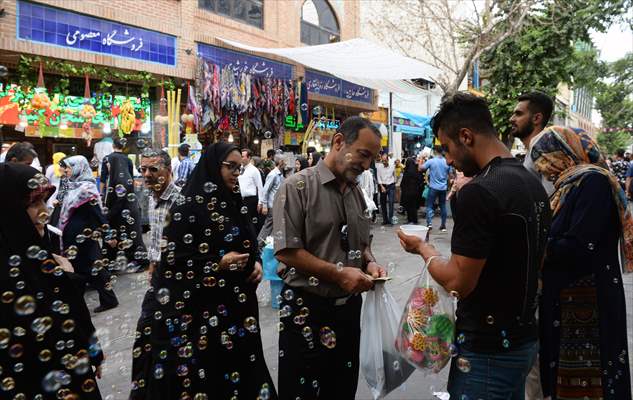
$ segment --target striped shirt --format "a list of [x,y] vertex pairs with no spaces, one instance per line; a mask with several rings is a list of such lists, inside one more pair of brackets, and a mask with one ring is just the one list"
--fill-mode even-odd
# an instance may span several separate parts
[[159,262],[161,258],[161,243],[163,230],[167,214],[173,204],[180,195],[180,189],[172,180],[157,200],[153,195],[149,197],[149,207],[150,237],[150,242],[148,248],[148,254],[150,262]]

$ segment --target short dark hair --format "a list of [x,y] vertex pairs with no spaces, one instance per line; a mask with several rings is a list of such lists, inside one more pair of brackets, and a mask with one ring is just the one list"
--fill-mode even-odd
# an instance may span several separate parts
[[619,157],[624,158],[625,152],[625,150],[623,149],[617,149],[616,151],[616,155]]
[[252,158],[253,154],[252,150],[251,150],[247,148],[244,148],[240,151],[242,152],[246,152],[247,156],[249,159]]
[[181,156],[186,157],[190,156],[189,155],[190,145],[185,143],[182,143],[178,148],[178,152]]
[[345,140],[346,144],[350,144],[356,141],[358,137],[360,130],[366,128],[370,129],[378,138],[382,138],[381,134],[377,127],[370,121],[368,119],[357,116],[353,116],[344,120],[341,124],[337,132],[342,134]]
[[123,139],[117,136],[113,138],[113,148],[122,149],[126,148],[125,147],[125,145]]
[[456,141],[459,130],[463,128],[468,128],[478,134],[496,135],[491,114],[485,99],[468,93],[459,92],[452,95],[446,95],[441,101],[440,108],[431,120],[431,125],[434,135],[437,136],[440,129],[450,138]]
[[142,153],[142,158],[150,158],[159,157],[164,167],[170,167],[171,165],[171,158],[169,154],[165,151],[163,150],[147,150]]
[[13,157],[19,162],[25,160],[28,155],[34,158],[38,156],[35,150],[33,145],[29,142],[19,142],[10,147],[10,148],[7,152],[5,157],[5,161],[10,161]]
[[543,116],[543,122],[542,127],[547,126],[553,112],[554,106],[552,98],[543,92],[539,91],[533,91],[528,93],[522,94],[518,99],[519,102],[524,101],[528,101],[528,109],[532,114],[537,113],[541,113]]
[[275,156],[276,152],[277,151],[273,149],[269,149],[266,154],[267,158],[270,158]]

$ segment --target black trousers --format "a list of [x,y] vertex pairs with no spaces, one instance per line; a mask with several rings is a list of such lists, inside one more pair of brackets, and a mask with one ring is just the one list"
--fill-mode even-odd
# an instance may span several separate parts
[[[362,299],[360,295],[351,296],[344,305],[335,305],[334,300],[310,294],[304,291],[284,285],[280,310],[289,305],[293,312],[280,318],[284,328],[280,328],[279,345],[279,366],[278,391],[280,400],[294,400],[299,398],[303,400],[320,399],[354,400],[356,392],[359,375],[360,318]],[[292,300],[286,300],[288,289],[293,292]]]
[[254,222],[255,232],[259,232],[263,224],[264,218],[257,213],[258,197],[256,196],[246,196],[248,197],[243,197],[243,201],[248,210],[249,218],[252,222],[253,218],[257,218],[257,223]]
[[411,206],[413,207],[407,207],[405,208],[407,215],[407,222],[417,224],[418,222],[418,211],[419,207]]

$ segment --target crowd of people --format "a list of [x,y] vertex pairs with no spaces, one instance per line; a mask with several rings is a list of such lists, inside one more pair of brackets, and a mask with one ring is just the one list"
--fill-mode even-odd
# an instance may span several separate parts
[[[510,121],[513,134],[528,148],[524,161],[517,160],[499,139],[484,99],[462,93],[446,97],[431,122],[440,147],[398,161],[382,150],[380,131],[364,117],[350,117],[341,124],[326,156],[313,149],[289,162],[285,154],[271,149],[259,163],[251,151],[221,141],[207,146],[196,163],[184,143],[173,160],[164,150],[144,150],[137,169],[124,151],[126,145],[117,137],[100,159],[100,171],[95,175],[86,156],[55,153],[44,175],[34,163],[38,154],[26,141],[3,149],[4,162],[0,163],[0,251],[1,263],[0,389],[10,398],[102,398],[97,383],[104,357],[83,294],[88,286],[97,291],[100,305],[93,312],[102,312],[118,306],[111,279],[112,273],[148,271],[150,286],[142,302],[132,352],[131,399],[221,398],[276,399],[354,399],[359,375],[361,295],[388,273],[373,255],[371,226],[380,212],[383,226],[398,224],[397,212],[405,215],[407,224],[418,224],[421,210],[430,230],[439,210],[439,232],[447,232],[448,208],[453,218],[450,254],[442,254],[424,239],[395,230],[403,250],[421,256],[420,267],[457,299],[454,349],[447,387],[452,399],[631,399],[623,273],[633,271],[633,221],[627,202],[633,170],[623,150],[610,161],[583,130],[548,125],[553,109],[552,99],[537,91],[519,97]],[[264,358],[256,287],[263,277],[262,250],[272,238],[283,286],[280,299],[278,383],[274,384]],[[144,241],[142,210],[134,181],[139,174],[148,195],[149,230]]]

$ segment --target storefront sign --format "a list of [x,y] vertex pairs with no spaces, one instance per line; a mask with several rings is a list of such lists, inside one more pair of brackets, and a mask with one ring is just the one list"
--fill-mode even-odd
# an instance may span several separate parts
[[33,107],[33,98],[36,93],[45,93],[45,89],[35,89],[23,90],[19,85],[9,85],[4,87],[0,84],[0,124],[15,125],[27,122],[26,134],[39,131],[39,136],[64,137],[82,137],[83,125],[87,120],[82,115],[83,107],[88,104],[94,108],[95,114],[90,120],[90,125],[94,133],[92,137],[99,138],[103,129],[107,124],[113,132],[120,121],[120,110],[124,103],[129,100],[134,109],[135,118],[133,130],[139,131],[144,123],[149,123],[151,106],[149,98],[103,95],[92,97],[86,102],[85,98],[77,96],[67,96],[57,93],[50,96],[50,104],[42,108]]
[[176,66],[176,53],[177,45],[175,36],[117,23],[35,3],[19,0],[17,4],[17,38],[85,51],[157,63],[170,66]]
[[269,59],[256,56],[202,43],[198,43],[198,55],[222,68],[226,66],[230,66],[236,74],[246,73],[252,75],[278,79],[284,79],[289,80],[293,78],[293,66],[289,64],[273,61]]
[[349,82],[324,73],[306,69],[305,78],[309,93],[313,93],[328,96],[336,97],[359,102],[371,104],[373,99],[372,93],[372,89]]

